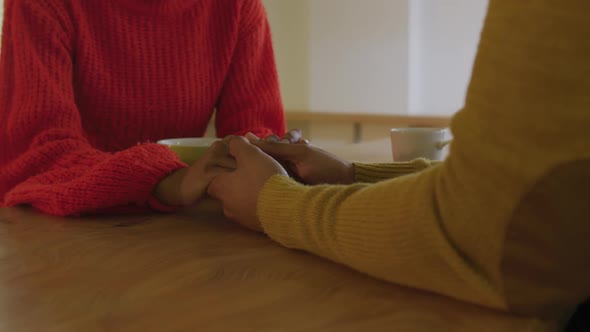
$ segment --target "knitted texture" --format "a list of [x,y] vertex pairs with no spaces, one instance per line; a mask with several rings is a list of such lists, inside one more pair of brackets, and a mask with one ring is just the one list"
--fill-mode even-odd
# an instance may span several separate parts
[[414,173],[440,163],[440,162],[423,159],[417,159],[412,161],[396,163],[394,168],[391,164],[372,164],[354,163],[355,171],[355,178],[357,182],[374,183],[389,179],[392,179],[401,176]]
[[269,27],[264,9],[259,0],[7,0],[6,5],[0,65],[0,206],[30,205],[49,214],[66,215],[104,211],[126,206],[147,207],[153,187],[165,176],[184,166],[169,149],[150,143],[165,138],[203,136],[215,108],[217,135],[244,134],[250,131],[260,136],[284,133],[284,118]]
[[590,296],[590,267],[587,256],[590,251],[590,206],[588,202],[590,195],[590,21],[586,16],[590,9],[590,2],[579,0],[566,1],[540,0],[529,1],[491,0],[465,107],[454,117],[452,126],[454,138],[449,158],[444,162],[430,167],[424,161],[385,165],[356,165],[357,181],[374,182],[387,178],[393,179],[371,184],[365,183],[348,186],[303,186],[285,177],[275,176],[267,182],[258,200],[258,213],[266,234],[286,246],[311,252],[388,281],[434,292],[489,307],[548,318],[564,315],[576,305]]

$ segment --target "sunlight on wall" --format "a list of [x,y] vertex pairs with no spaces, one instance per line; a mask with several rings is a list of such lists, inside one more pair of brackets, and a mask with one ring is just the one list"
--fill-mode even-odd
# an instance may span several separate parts
[[263,0],[267,8],[272,27],[286,109],[299,110],[401,114],[451,115],[462,106],[477,46],[488,0]]
[[376,0],[312,0],[311,17],[310,104],[313,110],[323,111],[352,112],[364,111],[371,113],[404,113],[407,108],[408,54],[407,50],[408,38],[408,7],[406,1]]
[[310,58],[309,43],[311,31],[310,16],[310,0],[264,0],[272,29],[275,49],[284,103],[290,109],[296,109],[300,110],[309,109],[310,75]]
[[317,111],[357,112],[364,110],[373,113],[403,113],[407,108],[407,37],[407,0],[264,0],[272,27],[284,101],[287,109],[311,109]]
[[471,73],[487,6],[487,0],[410,0],[410,34],[410,80],[409,113],[414,114],[449,115],[463,107],[466,90],[471,77]]

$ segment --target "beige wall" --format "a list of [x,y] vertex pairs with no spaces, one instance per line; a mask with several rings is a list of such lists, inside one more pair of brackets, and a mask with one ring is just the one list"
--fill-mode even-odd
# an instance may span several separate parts
[[451,115],[462,106],[488,0],[263,0],[267,8],[273,29],[283,93],[287,109],[309,109],[313,111],[357,112],[399,114]]
[[284,103],[290,109],[309,109],[310,75],[310,53],[309,46],[311,31],[311,0],[264,0],[273,32],[274,43]]
[[[272,28],[284,102],[287,110],[308,110],[328,112],[360,112],[402,114],[407,113],[408,95],[408,0],[263,0],[267,9]],[[338,124],[291,122],[289,126],[303,129],[306,137],[323,146],[353,142],[354,132],[352,125]],[[363,133],[363,137],[383,137],[387,135],[387,126],[381,128],[367,128]]]
[[322,111],[351,112],[365,111],[371,113],[391,113],[404,114],[407,109],[408,53],[408,1],[401,0],[312,0],[311,22],[312,28],[311,33],[310,103],[313,110]]
[[465,94],[470,77],[488,1],[480,0],[410,0],[410,72],[410,83],[409,110],[411,114],[449,115],[457,111],[463,106]]
[[3,18],[4,4],[4,0],[0,0],[0,37],[1,35],[1,34]]
[[264,0],[272,26],[284,100],[287,109],[311,109],[317,111],[355,112],[362,110],[374,113],[405,113],[407,109],[408,49],[407,0]]

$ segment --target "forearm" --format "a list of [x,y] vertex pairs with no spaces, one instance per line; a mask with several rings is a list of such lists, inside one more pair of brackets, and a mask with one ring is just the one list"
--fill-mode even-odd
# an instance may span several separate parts
[[0,194],[4,205],[30,205],[44,212],[61,216],[109,210],[115,208],[132,206],[146,208],[153,189],[160,180],[175,170],[184,166],[169,148],[154,144],[137,145],[115,153],[109,153],[99,150],[89,143],[77,105],[72,80],[74,73],[73,44],[75,31],[68,21],[68,12],[63,3],[53,2],[56,6],[34,1],[13,1],[7,3],[6,13],[11,25],[3,36],[2,57],[0,64],[0,81],[4,89],[0,89],[0,143],[9,142],[0,154]]
[[187,173],[187,168],[183,168],[172,172],[160,180],[155,187],[153,191],[153,197],[156,201],[152,200],[151,203],[157,204],[162,207],[166,206],[171,208],[177,206],[181,206],[185,204],[183,196],[180,189]]
[[[502,308],[503,304],[499,291],[490,281],[485,272],[469,261],[474,258],[462,251],[454,244],[455,238],[450,238],[446,226],[438,211],[438,207],[447,203],[434,194],[441,169],[433,168],[419,174],[406,176],[372,185],[360,184],[349,186],[303,186],[285,178],[275,177],[266,185],[259,199],[259,216],[268,235],[278,242],[288,247],[308,251],[346,265],[375,277],[399,284],[427,290],[491,307]],[[488,253],[492,256],[498,252],[490,249]],[[457,239],[470,234],[461,235],[453,234]]]
[[174,171],[184,166],[171,151],[164,147],[153,144],[134,147],[115,154],[103,153],[82,144],[75,145],[67,152],[61,152],[68,144],[63,142],[55,141],[44,144],[39,148],[31,148],[3,167],[3,175],[10,176],[11,180],[0,177],[1,183],[15,183],[5,194],[4,201],[7,206],[22,205],[30,205],[41,211],[51,214],[65,216],[99,211],[130,205],[147,209],[152,193],[158,182]]
[[[588,34],[590,27],[584,14],[590,6],[587,2],[526,1],[492,0],[465,106],[453,120],[454,143],[451,155],[443,164],[418,173],[371,185],[305,187],[277,176],[267,183],[259,200],[259,214],[266,232],[274,239],[287,246],[312,252],[388,281],[423,289],[488,306],[529,314],[556,314],[588,295],[588,269],[585,263],[587,228],[581,220],[587,220],[588,164],[588,97]],[[564,170],[554,183],[536,192],[539,182],[557,166],[576,159],[585,161]],[[395,173],[386,166],[379,170],[367,171],[369,180],[379,180]]]

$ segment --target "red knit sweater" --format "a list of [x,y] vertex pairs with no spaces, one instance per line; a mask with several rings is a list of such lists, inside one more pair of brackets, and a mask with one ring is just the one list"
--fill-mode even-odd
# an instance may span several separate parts
[[168,148],[151,143],[164,138],[202,136],[215,109],[217,135],[242,134],[251,131],[259,135],[284,133],[284,118],[268,24],[261,0],[6,0],[0,67],[0,206],[29,205],[47,213],[61,216],[109,211],[113,208],[147,207],[153,187],[166,175],[184,166]]

